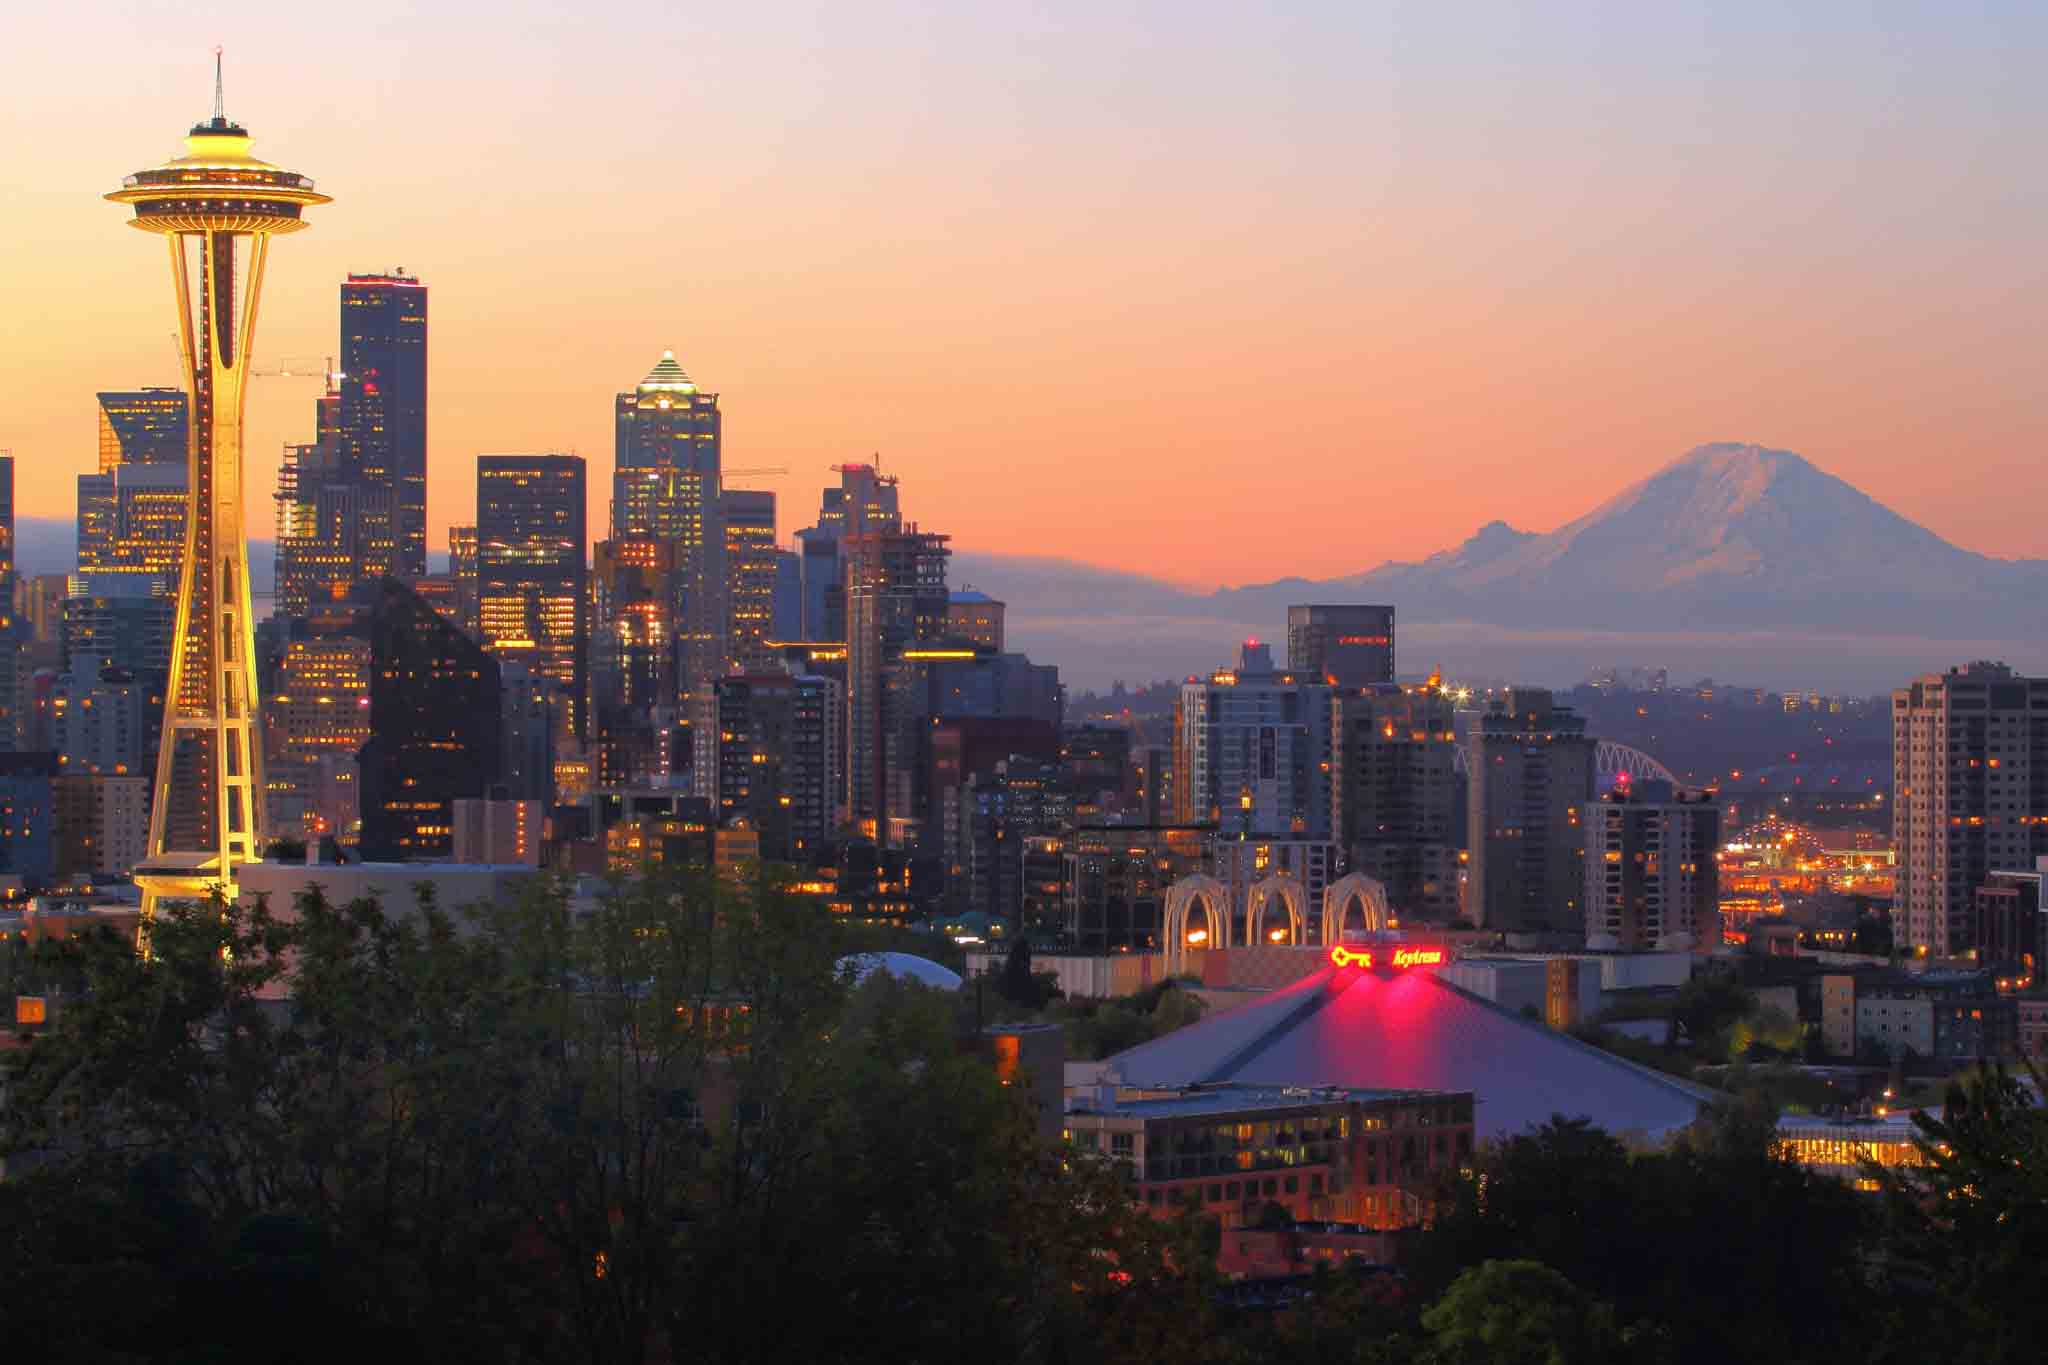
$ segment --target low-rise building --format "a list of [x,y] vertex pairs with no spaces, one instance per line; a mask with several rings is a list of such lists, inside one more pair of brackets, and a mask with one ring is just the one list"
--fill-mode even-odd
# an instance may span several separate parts
[[2021,1056],[2034,1059],[2048,1058],[2048,996],[2026,996],[2015,1000],[2017,1047]]
[[[1987,971],[1933,970],[1922,972],[1875,970],[1862,973],[1831,975],[1822,980],[1822,1036],[1832,1055],[1847,1056],[1873,1043],[1891,1056],[1920,1059],[1951,1066],[2014,1056],[2018,1046],[2018,1013],[2013,998],[1999,995],[1993,974]],[[1843,1025],[1853,1017],[1853,1038],[1844,1040]]]
[[1130,1172],[1138,1202],[1154,1217],[1171,1218],[1188,1208],[1214,1216],[1226,1230],[1256,1224],[1276,1204],[1294,1221],[1333,1220],[1383,1229],[1417,1226],[1429,1220],[1431,1192],[1443,1172],[1469,1163],[1473,1144],[1473,1097],[1471,1092],[1222,1086],[1142,1091],[1106,1086],[1070,1102],[1063,1129],[1068,1146],[1123,1164]]
[[1924,1165],[1924,1159],[1913,1141],[1917,1131],[1908,1114],[1896,1113],[1871,1118],[1847,1117],[1786,1116],[1777,1124],[1781,1149],[1798,1164],[1853,1184],[1859,1190],[1874,1191],[1878,1186],[1865,1167],[1866,1161],[1884,1169]]

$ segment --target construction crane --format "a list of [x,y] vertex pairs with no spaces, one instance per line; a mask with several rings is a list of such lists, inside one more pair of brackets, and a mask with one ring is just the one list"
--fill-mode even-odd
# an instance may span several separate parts
[[251,368],[250,378],[280,378],[321,379],[331,387],[347,377],[336,369],[333,357],[289,357],[282,359],[269,368]]
[[721,492],[728,490],[730,486],[729,479],[736,477],[743,478],[773,475],[787,475],[790,471],[786,466],[764,466],[720,469],[719,486]]

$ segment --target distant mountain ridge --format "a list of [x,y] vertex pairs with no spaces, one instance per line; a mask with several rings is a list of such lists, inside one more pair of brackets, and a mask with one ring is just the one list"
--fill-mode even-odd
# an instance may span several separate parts
[[[1311,601],[1388,602],[1399,611],[1400,669],[1409,676],[1439,665],[1461,675],[1568,684],[1595,664],[1640,663],[1755,683],[1874,690],[1972,658],[1993,657],[2048,672],[2048,560],[2001,560],[1957,547],[1795,454],[1751,444],[1712,444],[1696,448],[1566,525],[1544,534],[1489,520],[1461,544],[1416,562],[1393,562],[1331,580],[1296,577],[1202,594],[1141,574],[1057,559],[960,551],[949,577],[1007,601],[1010,644],[1060,666],[1069,682],[1085,688],[1201,672],[1228,663],[1238,638],[1283,633],[1287,605]],[[73,564],[73,522],[23,517],[17,525],[17,563],[25,573],[67,571]],[[259,592],[269,589],[271,545],[251,542],[251,571]]]
[[2039,635],[2044,622],[2048,560],[1999,560],[1957,547],[1791,452],[1742,443],[1700,446],[1565,526],[1541,535],[1491,521],[1456,548],[1413,563],[1387,563],[1361,574],[1313,583],[1298,580],[1220,591],[1211,600],[1236,612],[1309,589],[1347,599],[1393,602],[1408,619],[1475,621],[1502,625],[1618,629],[1821,629],[1945,635],[1951,638]]

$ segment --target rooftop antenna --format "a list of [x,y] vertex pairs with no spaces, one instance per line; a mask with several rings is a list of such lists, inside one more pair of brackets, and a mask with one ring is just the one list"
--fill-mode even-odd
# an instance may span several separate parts
[[221,45],[216,45],[213,50],[216,61],[216,76],[213,113],[213,121],[217,124],[225,123],[222,65],[223,49]]

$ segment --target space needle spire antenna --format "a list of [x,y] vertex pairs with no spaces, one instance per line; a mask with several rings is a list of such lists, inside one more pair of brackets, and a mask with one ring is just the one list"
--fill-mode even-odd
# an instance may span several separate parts
[[304,209],[331,202],[307,176],[253,157],[249,131],[226,120],[218,46],[213,118],[189,130],[183,155],[129,175],[105,198],[133,209],[132,226],[166,240],[187,399],[186,520],[146,856],[133,868],[146,925],[163,903],[235,900],[235,869],[262,857],[265,818],[260,719],[243,495],[246,379],[271,239],[305,229]]

